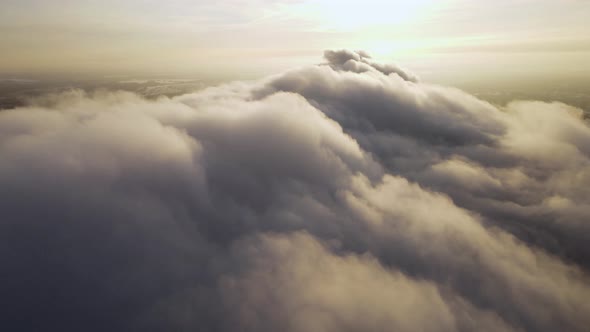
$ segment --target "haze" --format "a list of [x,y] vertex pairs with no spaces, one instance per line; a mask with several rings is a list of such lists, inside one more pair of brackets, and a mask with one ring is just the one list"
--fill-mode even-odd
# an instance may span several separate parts
[[72,78],[123,75],[228,78],[252,78],[315,61],[324,49],[352,48],[366,50],[376,58],[401,62],[422,77],[438,81],[500,79],[510,76],[544,78],[551,76],[562,78],[589,76],[588,66],[580,66],[590,55],[590,41],[588,37],[590,5],[589,1],[531,0],[469,1],[463,0],[369,1],[228,0],[216,2],[179,0],[164,1],[150,0],[105,1],[82,0],[3,0],[0,15],[0,43],[2,50],[0,61],[0,78],[68,77]]

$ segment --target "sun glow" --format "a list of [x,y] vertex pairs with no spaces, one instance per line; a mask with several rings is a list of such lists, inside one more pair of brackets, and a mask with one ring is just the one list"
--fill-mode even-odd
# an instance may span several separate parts
[[408,24],[417,20],[426,19],[433,10],[441,5],[444,1],[426,0],[421,0],[407,1],[395,0],[386,2],[378,0],[368,0],[360,2],[356,1],[346,0],[337,1],[333,0],[317,0],[313,1],[308,1],[298,4],[291,5],[289,9],[292,15],[312,21],[320,22],[320,29],[324,30],[339,31],[348,31],[383,25],[397,25]]
[[431,38],[426,40],[423,34],[440,13],[454,0],[392,0],[387,2],[379,0],[354,1],[350,0],[305,0],[283,6],[275,16],[293,19],[298,22],[304,22],[304,30],[333,34],[332,42],[329,47],[338,48],[354,47],[365,50],[377,57],[389,57],[395,55],[416,53],[422,49],[429,48],[431,44],[440,42]]

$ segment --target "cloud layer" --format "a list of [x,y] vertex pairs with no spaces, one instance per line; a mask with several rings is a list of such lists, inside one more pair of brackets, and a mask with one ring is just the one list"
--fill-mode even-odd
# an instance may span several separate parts
[[326,64],[301,68],[251,83],[236,82],[173,98],[147,100],[126,92],[86,94],[75,91],[34,100],[29,106],[0,112],[0,260],[2,267],[0,308],[5,315],[3,326],[11,330],[170,331],[584,331],[590,323],[590,247],[587,243],[590,233],[590,129],[580,110],[563,104],[521,101],[500,108],[455,89],[422,83],[413,75],[396,66],[378,64],[362,52],[326,51]]

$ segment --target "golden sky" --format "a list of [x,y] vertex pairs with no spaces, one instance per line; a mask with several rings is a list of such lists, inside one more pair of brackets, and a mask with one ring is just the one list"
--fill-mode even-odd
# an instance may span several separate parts
[[358,1],[340,0],[222,0],[218,2],[194,0],[2,0],[0,15],[0,43],[2,50],[0,73],[7,75],[77,74],[119,75],[137,74],[154,75],[187,75],[200,74],[230,76],[257,76],[290,67],[318,61],[324,49],[345,48],[366,50],[376,58],[397,61],[425,76],[453,75],[457,67],[492,75],[500,69],[528,74],[588,74],[584,60],[590,55],[590,1],[560,0],[502,0],[494,1],[442,0],[388,1],[370,0]]

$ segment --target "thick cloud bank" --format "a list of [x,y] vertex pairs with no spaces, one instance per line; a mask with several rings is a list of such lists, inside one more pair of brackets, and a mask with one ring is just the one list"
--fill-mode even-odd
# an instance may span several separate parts
[[76,91],[35,100],[30,106],[0,112],[0,303],[2,331],[457,331],[587,331],[590,321],[590,129],[580,110],[563,104],[521,101],[499,108],[455,89],[419,82],[413,75],[397,67],[378,64],[361,52],[327,51],[325,64],[290,71],[255,83],[233,83],[182,96],[151,101],[123,92],[88,95]]

